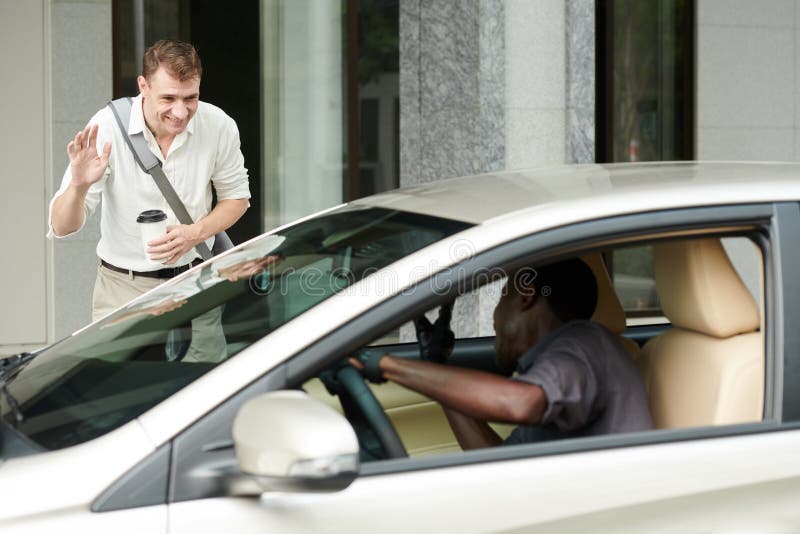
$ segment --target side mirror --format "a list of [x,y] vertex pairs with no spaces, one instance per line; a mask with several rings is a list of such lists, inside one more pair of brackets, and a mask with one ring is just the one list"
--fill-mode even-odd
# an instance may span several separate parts
[[278,391],[261,395],[248,401],[240,409],[233,424],[233,436],[240,469],[243,473],[253,476],[264,491],[296,491],[329,492],[344,489],[355,479],[359,469],[359,444],[353,428],[339,412],[299,391]]

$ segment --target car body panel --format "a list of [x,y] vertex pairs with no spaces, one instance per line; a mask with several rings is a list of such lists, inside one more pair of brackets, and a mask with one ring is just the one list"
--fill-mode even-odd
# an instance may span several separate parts
[[[521,211],[547,209],[588,199],[601,203],[608,201],[616,207],[615,214],[622,214],[631,209],[647,211],[669,207],[684,207],[697,206],[710,201],[716,204],[758,201],[794,200],[798,198],[800,166],[792,163],[696,162],[651,162],[632,164],[594,164],[548,167],[455,178],[397,190],[357,200],[351,204],[377,206],[479,223]],[[639,199],[635,203],[627,200]]]
[[85,506],[76,507],[40,515],[27,516],[21,519],[7,522],[0,524],[4,532],[12,532],[16,534],[50,534],[54,532],[61,532],[93,534],[93,533],[138,534],[145,532],[149,534],[163,534],[167,532],[168,526],[168,505],[159,505],[101,513],[90,513]]
[[241,533],[274,531],[289,532],[457,532],[461,533],[516,532],[580,532],[618,532],[790,532],[800,523],[800,508],[793,505],[800,496],[800,464],[795,460],[800,441],[800,431],[792,431],[567,454],[358,478],[347,490],[330,494],[265,494],[260,500],[218,499],[170,504],[170,534],[217,532],[223,527]]
[[4,488],[13,488],[13,491],[3,491],[3,504],[0,508],[0,531],[34,517],[68,517],[77,513],[86,515],[92,501],[106,488],[137,464],[155,449],[140,423],[134,420],[112,432],[86,443],[65,449],[11,459],[0,465],[0,482]]

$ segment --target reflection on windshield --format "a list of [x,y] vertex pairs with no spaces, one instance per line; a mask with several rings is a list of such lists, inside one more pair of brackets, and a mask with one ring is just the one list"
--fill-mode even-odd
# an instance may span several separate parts
[[18,402],[19,410],[12,410],[0,395],[0,412],[5,422],[47,449],[62,448],[92,439],[124,424],[279,327],[338,292],[407,255],[469,226],[465,223],[380,208],[345,207],[254,240],[163,285],[113,313],[74,336],[46,350],[7,382],[8,393]]

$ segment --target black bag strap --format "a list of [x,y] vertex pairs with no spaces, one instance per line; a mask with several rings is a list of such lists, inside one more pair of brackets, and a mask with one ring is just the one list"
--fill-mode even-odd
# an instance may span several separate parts
[[[127,128],[130,118],[132,106],[132,100],[129,96],[111,101],[107,105],[112,111],[123,136],[137,163],[142,170],[151,175],[159,189],[178,219],[182,224],[189,225],[194,223],[185,206],[170,183],[162,169],[160,160],[152,153],[142,132],[134,134],[128,134]],[[208,260],[212,255],[208,247],[203,241],[194,246],[204,260]]]

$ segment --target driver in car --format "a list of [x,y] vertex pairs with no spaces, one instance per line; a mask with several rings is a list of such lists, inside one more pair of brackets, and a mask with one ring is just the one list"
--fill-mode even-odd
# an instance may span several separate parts
[[[454,343],[454,336],[449,326],[452,304],[441,306],[437,320],[432,324],[424,317],[415,321],[420,347],[421,360],[403,358],[366,350],[350,361],[372,382],[392,381],[429,397],[440,403],[460,445],[464,449],[573,437],[648,430],[653,427],[643,380],[634,363],[618,338],[603,326],[590,320],[597,302],[597,285],[591,269],[578,258],[539,267],[519,269],[509,277],[494,313],[496,362],[510,377],[447,365]],[[489,422],[518,424],[505,441],[489,426]]]

